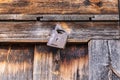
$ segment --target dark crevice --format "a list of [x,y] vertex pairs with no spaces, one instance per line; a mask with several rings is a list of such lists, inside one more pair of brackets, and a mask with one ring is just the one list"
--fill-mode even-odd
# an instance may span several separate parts
[[54,54],[53,60],[54,64],[53,68],[54,66],[54,72],[59,72],[60,70],[60,62],[61,64],[60,55],[60,49],[55,49],[57,50],[56,54]]
[[77,71],[76,80],[80,80],[79,69],[77,67]]
[[99,2],[95,4],[98,5],[96,6],[102,7],[103,5],[102,1]]
[[111,79],[112,77],[112,73],[111,70],[112,72],[111,68],[112,66],[111,61],[112,61],[110,56],[111,54],[110,53],[110,49],[108,40],[107,41],[108,54],[108,67],[109,71],[108,74],[108,78]]
[[41,21],[42,18],[43,20],[43,16],[39,17],[36,17],[37,21]]
[[32,62],[33,60],[32,65],[33,69],[32,70],[32,74],[33,72],[32,76],[32,80],[33,80],[34,74],[34,66],[35,68],[34,63],[34,58],[36,51],[35,53],[36,49],[36,46],[38,45],[34,44],[33,49],[33,53]]
[[89,0],[85,0],[83,3],[87,6],[89,6],[91,4]]
[[108,63],[110,67],[111,65],[111,61],[112,61],[110,56],[111,54],[110,53],[109,42],[107,41],[108,53],[108,58],[109,62]]

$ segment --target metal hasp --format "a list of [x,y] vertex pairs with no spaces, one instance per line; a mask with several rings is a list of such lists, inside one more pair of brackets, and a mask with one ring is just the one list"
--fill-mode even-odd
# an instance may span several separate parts
[[57,24],[54,30],[53,29],[49,40],[48,41],[47,46],[49,46],[63,49],[63,47],[64,49],[67,41],[68,35],[66,31],[62,29],[61,25],[59,24]]

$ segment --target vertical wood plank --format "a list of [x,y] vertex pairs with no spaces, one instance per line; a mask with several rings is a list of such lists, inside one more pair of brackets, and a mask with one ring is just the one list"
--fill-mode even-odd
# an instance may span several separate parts
[[89,42],[89,80],[109,80],[109,76],[108,78],[109,74],[109,56],[108,51],[109,53],[108,48],[107,40],[93,40]]
[[61,78],[64,80],[88,80],[88,58],[87,45],[81,45],[83,44],[78,45],[74,44],[75,45],[68,45],[65,50],[62,50],[61,53],[61,59],[62,61],[60,66],[60,70]]
[[[87,46],[85,45],[68,45],[64,50],[60,50],[60,52],[58,49],[54,48],[48,47],[44,44],[37,44],[35,48],[34,61],[33,78],[33,80],[88,80],[88,57]],[[59,53],[61,54],[58,54]]]
[[[16,44],[18,45],[14,45],[8,46],[10,45],[4,46],[5,45],[0,46],[0,56],[5,58],[2,58],[2,61],[0,61],[0,66],[3,68],[0,68],[0,80],[32,80],[32,76],[33,68],[32,70],[33,66],[33,47],[31,46],[24,45],[20,45]],[[2,47],[3,46],[5,47]]]
[[33,80],[52,80],[52,71],[53,59],[53,55],[49,47],[44,46],[46,45],[41,44],[40,45],[36,45],[34,55],[34,60],[33,75]]
[[110,52],[109,50],[111,61],[111,68],[114,74],[113,73],[112,80],[120,80],[120,40],[110,40],[108,41],[109,47]]
[[8,80],[7,75],[7,69],[6,71],[7,67],[7,56],[9,52],[9,45],[4,45],[0,44],[0,80]]

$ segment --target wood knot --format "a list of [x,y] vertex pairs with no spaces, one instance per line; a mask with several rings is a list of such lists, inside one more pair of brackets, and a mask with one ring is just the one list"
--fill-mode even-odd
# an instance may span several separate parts
[[95,5],[99,7],[103,6],[102,5],[102,1],[98,0],[89,0],[91,4],[91,5]]
[[99,0],[88,0],[92,3],[99,3],[101,1]]

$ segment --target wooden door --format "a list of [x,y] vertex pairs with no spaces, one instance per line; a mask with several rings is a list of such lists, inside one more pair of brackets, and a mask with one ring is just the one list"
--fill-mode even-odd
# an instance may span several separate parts
[[65,50],[57,50],[59,49],[49,47],[44,44],[40,43],[42,44],[0,44],[0,67],[1,65],[0,72],[0,80],[88,80],[89,73],[88,66],[88,48],[87,44],[68,44]]
[[[120,80],[119,69],[120,65],[119,64],[119,56],[120,50],[119,52],[120,43],[119,38],[120,40],[120,25],[119,10],[118,6],[120,5],[117,0],[0,0],[0,80]],[[46,44],[50,36],[51,30],[57,25],[55,24],[60,24],[68,33],[69,35],[66,48],[62,50],[57,49],[46,46]]]

